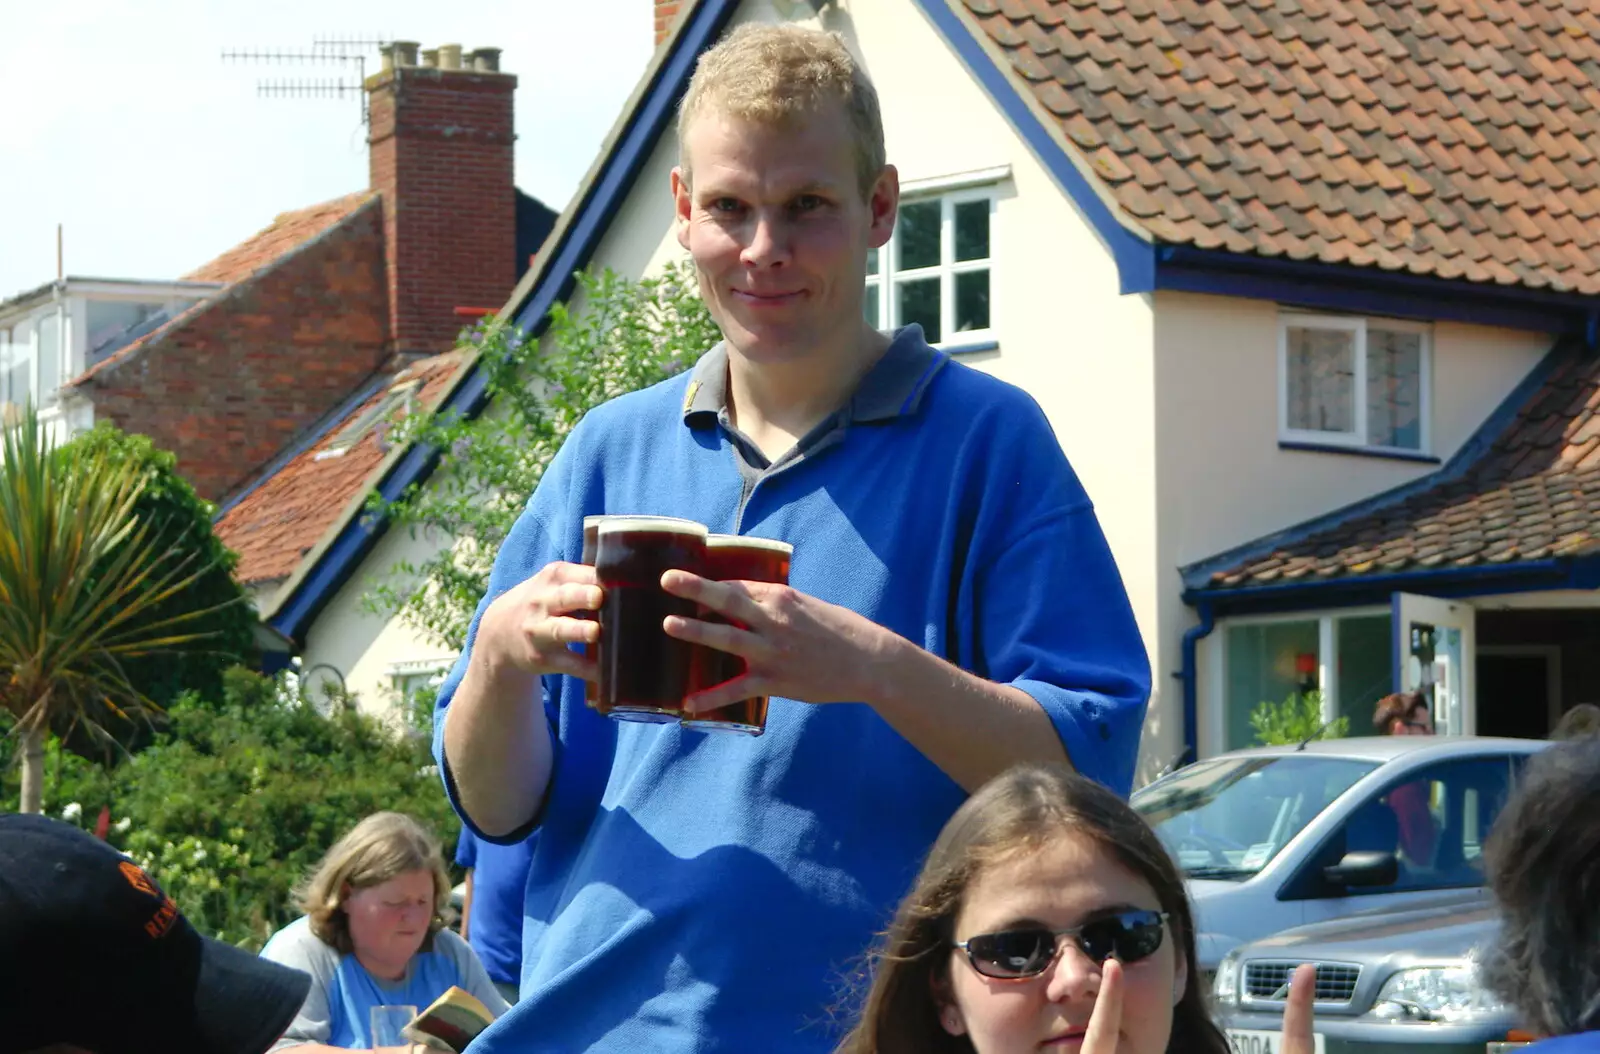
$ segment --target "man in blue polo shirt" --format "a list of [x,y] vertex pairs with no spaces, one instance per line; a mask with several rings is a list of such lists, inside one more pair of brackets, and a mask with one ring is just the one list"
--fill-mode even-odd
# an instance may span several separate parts
[[[522,1001],[481,1037],[474,1051],[820,1054],[833,1048],[858,969],[940,828],[969,791],[1018,761],[1062,761],[1124,793],[1129,790],[1149,683],[1149,666],[1124,590],[1090,503],[1038,407],[1027,394],[931,348],[916,325],[882,335],[862,319],[867,254],[893,234],[899,193],[871,84],[837,36],[786,26],[743,25],[701,58],[679,113],[680,165],[671,175],[679,239],[695,261],[702,294],[725,338],[687,374],[596,408],[570,434],[502,548],[463,655],[441,691],[434,746],[450,797],[469,825],[496,841],[538,833],[525,901]],[[664,588],[717,610],[748,629],[668,618],[666,632],[745,657],[749,674],[686,700],[699,711],[757,694],[773,696],[766,734],[758,738],[608,721],[584,705],[583,681],[597,671],[571,644],[597,640],[596,623],[577,617],[602,602],[593,568],[580,565],[582,517],[621,512],[674,516],[795,545],[790,586],[711,582],[673,570]]]
[[516,1004],[519,990],[524,897],[535,835],[509,845],[481,840],[467,826],[462,826],[454,861],[466,871],[460,934],[473,948],[502,997],[509,1003]]

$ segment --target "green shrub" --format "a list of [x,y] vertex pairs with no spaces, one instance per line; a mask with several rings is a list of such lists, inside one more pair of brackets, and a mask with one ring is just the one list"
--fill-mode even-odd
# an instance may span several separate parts
[[[107,840],[145,865],[201,931],[253,949],[298,914],[290,892],[337,838],[367,814],[388,808],[412,814],[438,834],[450,859],[459,828],[441,788],[426,738],[412,731],[398,732],[346,705],[325,716],[275,682],[240,668],[226,672],[221,703],[205,703],[189,695],[171,707],[167,727],[152,745],[111,772],[60,750],[46,760],[45,811],[92,829],[102,806],[109,804],[114,821]],[[16,774],[9,768],[0,774],[0,808],[16,808]]]
[[1256,734],[1256,741],[1262,745],[1292,745],[1316,738],[1343,738],[1348,732],[1348,717],[1341,716],[1324,726],[1322,716],[1322,692],[1314,691],[1293,694],[1280,703],[1262,701],[1250,714],[1250,723]]

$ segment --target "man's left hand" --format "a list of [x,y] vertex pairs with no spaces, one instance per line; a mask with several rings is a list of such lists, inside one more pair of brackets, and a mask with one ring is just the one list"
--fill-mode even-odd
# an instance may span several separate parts
[[675,638],[737,655],[748,663],[747,674],[688,697],[684,709],[698,714],[758,696],[779,696],[807,703],[870,702],[903,639],[855,612],[820,600],[786,585],[745,581],[716,582],[679,569],[664,573],[662,587],[672,595],[696,602],[730,620],[735,626],[673,616],[664,621],[666,632]]

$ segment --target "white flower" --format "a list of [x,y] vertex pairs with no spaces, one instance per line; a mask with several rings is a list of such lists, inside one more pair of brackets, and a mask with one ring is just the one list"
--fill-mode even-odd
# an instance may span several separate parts
[[80,820],[82,813],[82,807],[80,803],[76,802],[69,802],[62,810],[62,818],[67,821],[75,823]]
[[119,833],[126,833],[131,827],[131,817],[125,817],[113,823],[113,829]]
[[205,860],[207,855],[206,850],[202,847],[196,848],[192,856],[192,864],[197,865],[201,863]]

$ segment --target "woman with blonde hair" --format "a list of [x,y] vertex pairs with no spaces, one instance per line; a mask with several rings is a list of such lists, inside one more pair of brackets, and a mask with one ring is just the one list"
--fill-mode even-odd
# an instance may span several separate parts
[[396,812],[380,812],[364,819],[334,845],[296,893],[304,916],[274,934],[261,956],[310,974],[313,982],[299,1015],[273,1050],[292,1050],[304,1054],[330,1049],[371,1049],[370,1020],[372,1007],[410,1004],[421,1010],[454,985],[467,990],[498,1016],[508,1008],[469,945],[445,927],[442,913],[451,889],[438,840],[413,818]]

